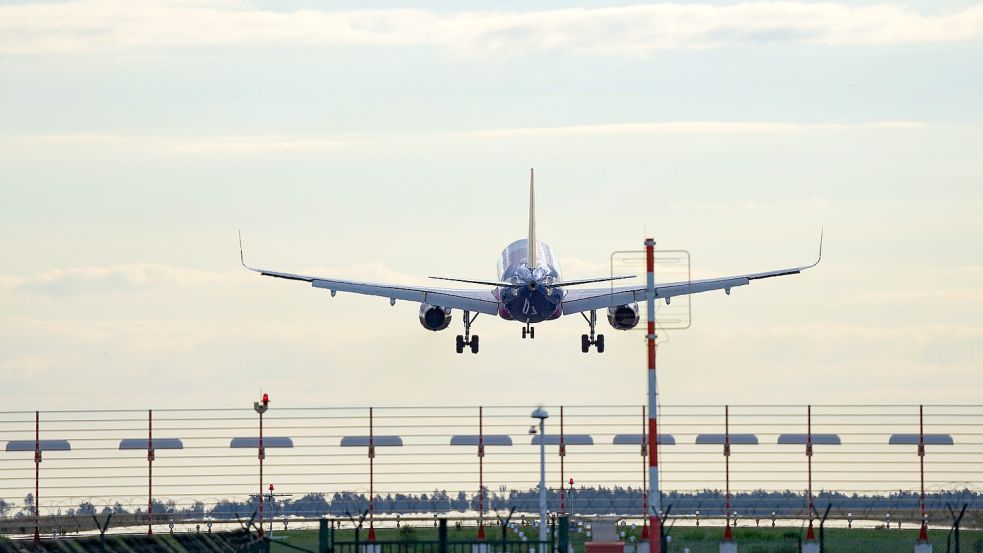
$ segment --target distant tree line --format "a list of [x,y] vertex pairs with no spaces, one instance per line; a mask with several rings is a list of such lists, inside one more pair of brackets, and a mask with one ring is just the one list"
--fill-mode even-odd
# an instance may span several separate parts
[[[309,517],[358,515],[370,506],[365,493],[339,492],[331,494],[312,492],[297,498],[265,498],[267,516],[296,516]],[[642,515],[644,495],[640,488],[623,487],[576,487],[565,491],[566,512],[583,515]],[[474,511],[478,510],[478,494],[461,491],[451,495],[440,489],[428,494],[378,494],[374,502],[375,512],[381,514],[436,514],[452,512]],[[919,506],[919,493],[904,490],[892,493],[869,495],[822,491],[815,494],[814,503],[819,511],[830,503],[839,511],[852,511],[857,518],[907,510],[914,512]],[[742,518],[769,518],[774,513],[778,516],[800,516],[806,512],[807,499],[803,492],[759,490],[732,494],[730,507]],[[247,500],[222,499],[210,507],[200,500],[187,507],[178,507],[174,500],[154,501],[154,514],[197,519],[208,517],[219,519],[249,518],[258,508],[258,499],[254,496]],[[697,515],[708,517],[723,517],[725,496],[721,490],[706,489],[698,492],[669,491],[663,494],[662,505],[672,508],[671,515]],[[514,507],[517,513],[538,513],[538,489],[486,491],[486,512],[505,512]],[[928,510],[945,510],[947,504],[956,508],[968,503],[970,511],[983,509],[983,493],[966,489],[934,492],[925,495]],[[101,506],[85,501],[58,514],[82,516],[113,514],[142,514],[142,507],[130,512],[120,503]],[[34,497],[28,493],[20,509],[0,498],[0,517],[33,517]],[[552,489],[547,492],[548,510],[560,511],[560,491]]]

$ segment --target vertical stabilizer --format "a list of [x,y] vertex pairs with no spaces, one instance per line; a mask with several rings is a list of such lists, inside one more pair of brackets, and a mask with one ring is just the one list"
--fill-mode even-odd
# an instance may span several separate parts
[[534,170],[530,168],[530,188],[529,211],[529,225],[527,245],[528,251],[528,258],[527,265],[530,269],[534,269],[537,265],[537,251],[535,211],[535,197]]

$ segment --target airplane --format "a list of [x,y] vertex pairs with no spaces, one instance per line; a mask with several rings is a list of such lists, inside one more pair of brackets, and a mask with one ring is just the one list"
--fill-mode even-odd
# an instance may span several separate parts
[[[646,300],[646,288],[644,284],[587,288],[581,286],[630,278],[634,275],[565,280],[561,276],[556,256],[548,244],[537,239],[534,171],[530,169],[530,184],[528,237],[514,241],[505,248],[498,259],[498,280],[481,280],[433,276],[432,279],[486,286],[492,289],[453,289],[363,282],[253,268],[245,263],[240,232],[240,259],[243,267],[265,276],[311,283],[312,287],[329,290],[332,298],[338,291],[389,298],[391,305],[400,300],[420,303],[419,322],[425,329],[436,332],[447,329],[451,322],[452,309],[463,310],[464,335],[456,335],[455,348],[460,355],[467,348],[475,355],[479,350],[479,335],[471,335],[471,327],[479,314],[495,315],[505,320],[523,323],[521,338],[535,339],[534,324],[559,318],[565,315],[581,314],[589,325],[589,333],[581,335],[581,352],[588,353],[592,346],[601,354],[605,350],[604,335],[596,333],[597,310],[606,310],[609,324],[616,330],[631,330],[640,320],[638,303]],[[670,302],[673,297],[723,289],[728,296],[732,288],[748,285],[751,281],[796,274],[818,265],[822,257],[822,237],[821,233],[818,259],[811,265],[727,277],[659,284],[655,288],[655,298]]]

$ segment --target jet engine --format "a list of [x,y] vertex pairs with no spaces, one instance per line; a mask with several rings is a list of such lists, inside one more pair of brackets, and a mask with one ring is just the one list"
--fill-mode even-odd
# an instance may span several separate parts
[[614,329],[621,330],[629,330],[638,325],[640,319],[639,312],[639,308],[637,302],[608,308],[607,317],[610,324]]
[[440,331],[446,329],[449,325],[451,321],[451,309],[432,305],[422,302],[419,313],[419,319],[422,326],[428,330],[435,331]]

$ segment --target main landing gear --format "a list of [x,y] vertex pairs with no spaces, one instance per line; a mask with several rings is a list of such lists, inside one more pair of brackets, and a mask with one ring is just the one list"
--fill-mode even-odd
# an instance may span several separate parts
[[524,340],[527,336],[531,339],[535,339],[534,328],[531,326],[529,322],[527,322],[525,327],[522,330],[522,337]]
[[590,334],[583,334],[581,338],[581,347],[583,353],[588,353],[592,345],[595,346],[597,353],[604,353],[604,334],[598,334],[595,338],[596,319],[597,319],[595,310],[591,310],[589,318],[586,314],[582,313],[582,315],[588,323],[590,328]]
[[471,336],[470,331],[472,324],[479,314],[477,312],[472,318],[469,311],[465,310],[463,314],[463,319],[465,327],[465,335],[456,335],[456,352],[460,354],[464,352],[465,346],[469,346],[472,353],[477,354],[479,350],[479,338],[477,335]]

